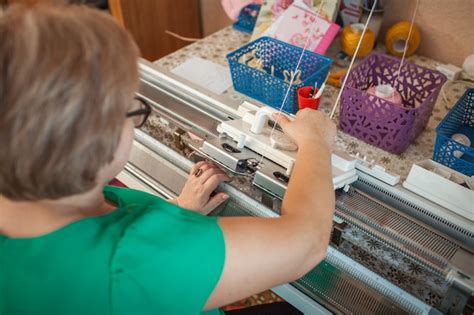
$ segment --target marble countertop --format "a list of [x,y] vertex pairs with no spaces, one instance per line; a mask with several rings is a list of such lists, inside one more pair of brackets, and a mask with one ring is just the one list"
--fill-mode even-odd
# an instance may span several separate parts
[[[431,158],[436,137],[435,128],[468,87],[473,85],[465,82],[454,82],[448,81],[442,89],[426,128],[410,146],[405,152],[399,155],[395,155],[371,145],[343,132],[339,128],[335,146],[351,154],[359,153],[363,156],[366,156],[369,161],[373,160],[391,172],[400,175],[403,180],[408,174],[413,163]],[[235,30],[231,27],[226,28],[181,49],[154,62],[155,65],[171,70],[191,57],[199,57],[227,67],[226,55],[250,41],[250,35]],[[325,90],[321,99],[320,110],[328,114],[332,108],[339,89],[329,85]],[[440,63],[434,60],[421,56],[414,55],[408,58],[408,61],[433,69]],[[248,100],[255,103],[259,102],[237,92],[231,87],[221,95],[233,101],[241,101]],[[326,54],[335,60],[336,55],[340,49],[338,37]],[[330,70],[334,72],[342,68],[334,63]],[[336,122],[338,125],[338,118],[336,114]],[[382,46],[377,50],[383,50]]]

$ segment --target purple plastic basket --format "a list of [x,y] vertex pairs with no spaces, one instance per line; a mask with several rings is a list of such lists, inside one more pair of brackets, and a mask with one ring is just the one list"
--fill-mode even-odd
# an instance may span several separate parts
[[[405,62],[397,81],[395,77],[400,63],[400,59],[382,54],[372,53],[357,65],[350,73],[341,99],[340,126],[342,130],[368,143],[395,154],[399,154],[405,151],[409,145],[424,129],[428,121],[441,88],[447,78],[439,72],[409,62]],[[390,84],[401,94],[403,107],[386,100],[367,93],[366,89],[379,84]]]

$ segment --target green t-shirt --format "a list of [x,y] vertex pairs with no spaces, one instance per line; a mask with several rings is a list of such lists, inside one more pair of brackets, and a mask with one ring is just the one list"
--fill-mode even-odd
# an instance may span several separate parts
[[108,186],[104,188],[104,197],[117,205],[117,209],[107,215],[82,219],[43,236],[31,238],[10,238],[0,235],[0,315],[38,314],[85,314],[89,315],[124,314],[184,315],[189,314],[220,314],[219,310],[200,313],[221,276],[225,258],[225,245],[223,235],[215,217],[208,217],[178,207],[152,195],[139,191]]

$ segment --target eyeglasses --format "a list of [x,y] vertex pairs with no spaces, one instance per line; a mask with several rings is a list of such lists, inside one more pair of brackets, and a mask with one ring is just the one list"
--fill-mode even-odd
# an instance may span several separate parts
[[143,99],[139,97],[135,97],[134,99],[133,110],[127,113],[126,116],[127,118],[132,117],[135,128],[138,128],[142,127],[148,118],[152,110],[151,106],[144,100]]

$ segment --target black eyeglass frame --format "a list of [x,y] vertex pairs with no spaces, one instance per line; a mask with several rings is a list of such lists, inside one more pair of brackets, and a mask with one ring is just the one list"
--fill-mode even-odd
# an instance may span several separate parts
[[135,125],[135,128],[139,128],[143,126],[147,120],[152,111],[152,108],[150,104],[149,104],[143,99],[135,95],[134,99],[140,102],[140,103],[145,107],[140,109],[129,112],[126,115],[127,118],[143,115],[144,116],[142,121],[139,125]]

